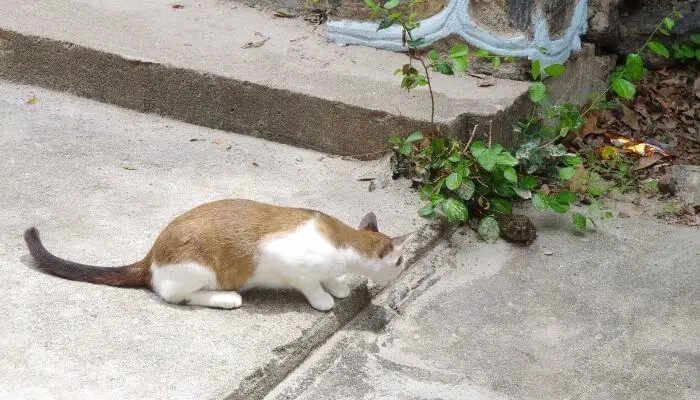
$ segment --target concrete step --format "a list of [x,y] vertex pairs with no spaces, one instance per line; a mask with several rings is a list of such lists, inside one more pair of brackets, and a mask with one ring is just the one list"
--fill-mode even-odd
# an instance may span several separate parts
[[[21,235],[28,226],[37,225],[48,249],[60,256],[95,265],[122,265],[140,259],[149,249],[160,230],[177,215],[203,202],[224,198],[242,198],[319,209],[354,225],[370,209],[378,215],[380,229],[393,235],[422,230],[423,221],[415,215],[419,200],[406,181],[392,181],[384,160],[364,162],[342,158],[136,112],[45,89],[0,81],[0,277],[0,398],[105,399],[129,399],[260,398],[318,346],[369,302],[370,294],[364,284],[354,280],[354,293],[327,313],[314,311],[297,293],[257,291],[243,294],[244,307],[228,311],[165,304],[150,291],[121,289],[62,280],[33,270]],[[435,238],[428,233],[413,239],[408,256],[414,260]],[[367,182],[357,178],[376,178],[376,190],[369,192]]]
[[[235,132],[335,154],[377,158],[387,150],[387,136],[428,128],[430,117],[429,97],[426,89],[409,92],[401,89],[393,70],[407,62],[404,55],[375,49],[351,46],[343,47],[327,42],[323,36],[324,27],[311,25],[300,19],[278,19],[265,12],[239,4],[215,0],[183,1],[158,0],[109,2],[98,0],[4,0],[0,30],[0,78],[58,90],[144,112],[153,113],[203,126]],[[475,124],[502,142],[513,141],[512,123],[525,112],[527,83],[499,79],[494,87],[479,87],[471,76],[450,77],[434,76],[436,110],[435,119],[445,131],[458,135],[467,135]],[[261,47],[246,47],[248,43],[262,43]],[[176,2],[184,8],[172,8]]]

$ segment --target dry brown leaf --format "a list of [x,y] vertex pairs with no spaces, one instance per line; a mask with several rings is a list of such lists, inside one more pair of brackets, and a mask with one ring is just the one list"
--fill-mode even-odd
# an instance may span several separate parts
[[658,155],[659,154],[654,154],[654,155],[647,157],[641,157],[636,165],[633,170],[635,171],[647,168],[655,164],[662,159],[662,156]]
[[589,116],[581,131],[581,136],[584,137],[592,133],[596,133],[597,131],[598,118],[596,115],[593,115]]
[[586,194],[586,189],[588,181],[588,175],[585,169],[581,163],[575,167],[575,171],[574,175],[571,179],[567,181],[567,186],[568,184],[570,190],[582,194]]
[[637,113],[631,109],[621,104],[622,109],[623,113],[623,122],[629,127],[635,131],[640,131],[639,120],[638,122],[639,117]]

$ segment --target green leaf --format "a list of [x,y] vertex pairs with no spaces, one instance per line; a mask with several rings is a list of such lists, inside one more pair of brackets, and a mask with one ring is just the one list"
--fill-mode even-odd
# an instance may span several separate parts
[[495,242],[498,238],[500,234],[500,229],[498,223],[495,218],[490,216],[486,216],[480,220],[477,230],[478,236],[483,240],[487,242],[491,243]]
[[371,0],[364,0],[364,3],[371,9],[375,9],[377,6],[377,4]]
[[393,145],[398,146],[402,144],[403,143],[403,139],[399,136],[394,135],[389,137],[388,142]]
[[428,58],[432,61],[436,61],[439,59],[439,55],[437,51],[433,50],[431,50],[428,54]]
[[452,58],[451,57],[453,70],[459,72],[463,72],[467,70],[468,66],[468,62],[466,58],[467,57],[454,57],[456,58]]
[[550,76],[554,77],[558,77],[559,76],[565,71],[565,67],[561,64],[552,64],[544,68],[545,73]]
[[553,157],[561,157],[567,154],[567,149],[560,143],[555,146],[551,145],[550,145],[544,148],[544,150],[547,154],[548,156]]
[[575,211],[572,215],[572,220],[576,230],[581,231],[585,231],[586,229],[586,222],[587,218],[582,214]]
[[669,53],[666,47],[662,44],[656,41],[649,41],[647,45],[648,45],[649,49],[657,55],[662,57],[665,58],[669,58]]
[[379,22],[379,24],[377,28],[377,32],[378,31],[389,28],[389,27],[393,26],[395,20],[387,19]]
[[497,163],[498,159],[498,155],[490,149],[486,149],[477,156],[476,157],[478,162],[485,171],[491,172]]
[[545,193],[539,192],[533,194],[532,199],[532,204],[534,208],[540,211],[544,210],[548,208],[549,208],[548,201],[548,197]]
[[612,86],[615,92],[621,97],[629,100],[633,99],[636,92],[635,86],[630,82],[622,78],[617,78],[612,82]]
[[501,65],[501,61],[500,57],[496,56],[492,58],[491,61],[492,66],[497,69]]
[[674,24],[674,20],[668,17],[664,17],[662,20],[663,25],[669,30],[670,30],[673,28]]
[[436,71],[445,75],[453,75],[454,73],[451,66],[447,63],[443,61],[439,62],[437,62],[434,67]]
[[411,40],[407,40],[407,42],[406,42],[409,48],[417,48],[423,46],[425,43],[425,39],[423,38],[418,38]]
[[552,198],[550,196],[547,203],[550,208],[556,212],[562,214],[567,213],[570,207],[568,203],[560,203],[556,201]]
[[462,177],[459,173],[453,172],[447,177],[446,181],[446,185],[449,190],[454,190],[458,188],[459,188],[462,183]]
[[448,161],[455,163],[463,159],[457,150],[453,151],[453,152],[448,159]]
[[645,71],[642,58],[638,54],[634,53],[630,53],[626,58],[625,69],[625,77],[633,81],[637,81],[643,77]]
[[536,82],[531,85],[529,92],[529,96],[531,101],[535,103],[538,103],[545,99],[546,93],[546,88],[543,82]]
[[506,215],[512,214],[512,205],[510,201],[505,199],[499,198],[493,198],[488,200],[491,202],[492,209],[503,214],[508,214]]
[[559,169],[559,176],[562,180],[567,181],[572,178],[575,174],[575,172],[574,168],[570,167],[566,167]]
[[523,187],[530,189],[534,189],[538,184],[538,182],[536,178],[532,176],[525,176],[522,180],[521,184],[522,182]]
[[588,193],[595,197],[598,197],[603,195],[603,190],[595,186],[589,185],[587,188]]
[[572,202],[576,201],[577,197],[575,193],[567,191],[565,191],[558,194],[554,197],[554,199],[557,203],[568,204],[572,203]]
[[451,58],[459,58],[468,56],[469,52],[469,47],[465,44],[460,44],[453,46],[450,50],[448,56]]
[[537,80],[540,76],[541,70],[541,65],[540,60],[533,60],[531,64],[531,75],[533,80]]
[[507,166],[503,168],[503,172],[505,179],[513,183],[517,183],[517,174],[514,168],[510,166]]
[[475,192],[475,185],[472,180],[467,178],[463,180],[461,186],[455,192],[464,200],[470,200]]
[[424,136],[421,131],[416,131],[407,137],[405,141],[406,143],[410,143],[418,141],[423,139],[425,137]]
[[601,217],[601,211],[599,203],[595,201],[590,204],[588,208],[588,212],[591,218],[595,218],[597,219]]
[[579,156],[576,155],[572,156],[564,156],[563,160],[566,165],[571,166],[575,166],[579,165],[583,163],[583,159]]
[[469,174],[469,163],[465,160],[461,159],[461,155],[460,157],[461,161],[457,164],[454,170],[457,173],[464,179],[468,178]]
[[695,57],[699,62],[700,60],[700,49],[696,49],[695,52]]
[[391,9],[392,9],[399,5],[400,1],[398,0],[388,0],[385,4],[384,2],[383,8],[388,10]]
[[483,152],[487,150],[485,144],[481,141],[478,140],[473,142],[470,148],[471,153],[475,158],[482,154]]
[[498,155],[497,164],[499,165],[506,166],[510,166],[512,167],[518,165],[518,160],[509,153],[507,152],[499,152]]
[[419,209],[418,214],[420,216],[426,218],[430,217],[434,215],[435,207],[432,203],[428,203]]
[[474,53],[474,57],[486,57],[490,56],[490,54],[487,50],[481,49],[477,49]]
[[696,44],[700,44],[700,33],[695,33],[690,36],[691,41]]
[[450,221],[466,221],[468,217],[468,212],[466,207],[462,201],[458,199],[454,198],[450,198],[441,205],[445,214]]
[[403,155],[408,155],[411,153],[412,149],[412,147],[410,143],[405,143],[398,148],[398,152]]

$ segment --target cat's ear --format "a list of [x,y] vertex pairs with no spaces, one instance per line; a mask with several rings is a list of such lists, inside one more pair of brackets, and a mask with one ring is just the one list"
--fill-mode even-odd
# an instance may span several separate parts
[[378,228],[377,221],[375,214],[372,212],[370,212],[363,217],[358,228],[360,230],[367,230],[375,232],[378,232]]
[[393,249],[398,249],[402,247],[408,237],[412,235],[409,233],[398,237],[395,237],[391,238]]

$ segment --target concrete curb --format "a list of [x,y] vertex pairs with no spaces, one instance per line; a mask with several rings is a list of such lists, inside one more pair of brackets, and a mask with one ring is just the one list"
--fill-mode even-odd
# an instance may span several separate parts
[[[361,313],[372,301],[373,297],[405,300],[422,292],[416,289],[417,285],[413,283],[417,281],[418,285],[431,274],[422,269],[414,271],[414,265],[444,237],[449,235],[454,226],[442,220],[431,220],[417,229],[407,242],[405,254],[407,267],[401,275],[384,290],[380,290],[377,286],[361,283],[356,286],[350,297],[339,303],[333,311],[318,319],[316,325],[304,331],[300,338],[295,342],[273,350],[277,357],[245,378],[241,384],[231,393],[221,395],[228,400],[247,400],[262,399],[304,361],[313,351],[324,343],[335,333]],[[390,304],[398,304],[397,300]]]
[[[389,148],[387,137],[417,130],[430,131],[429,118],[404,116],[401,111],[414,116],[410,109],[391,112],[370,105],[359,106],[343,101],[342,91],[323,98],[292,90],[287,90],[247,81],[146,60],[130,58],[63,41],[22,34],[0,28],[0,78],[15,82],[40,86],[143,112],[155,114],[202,126],[245,134],[313,150],[365,159],[379,159]],[[451,118],[441,120],[437,125],[442,131],[452,135],[467,137],[474,125],[479,124],[479,134],[485,137],[491,130],[494,140],[504,143],[513,143],[512,124],[527,111],[527,100],[523,93],[505,108],[491,113],[475,112],[469,107],[453,109]],[[395,90],[394,83],[386,88],[377,86],[376,91]]]

